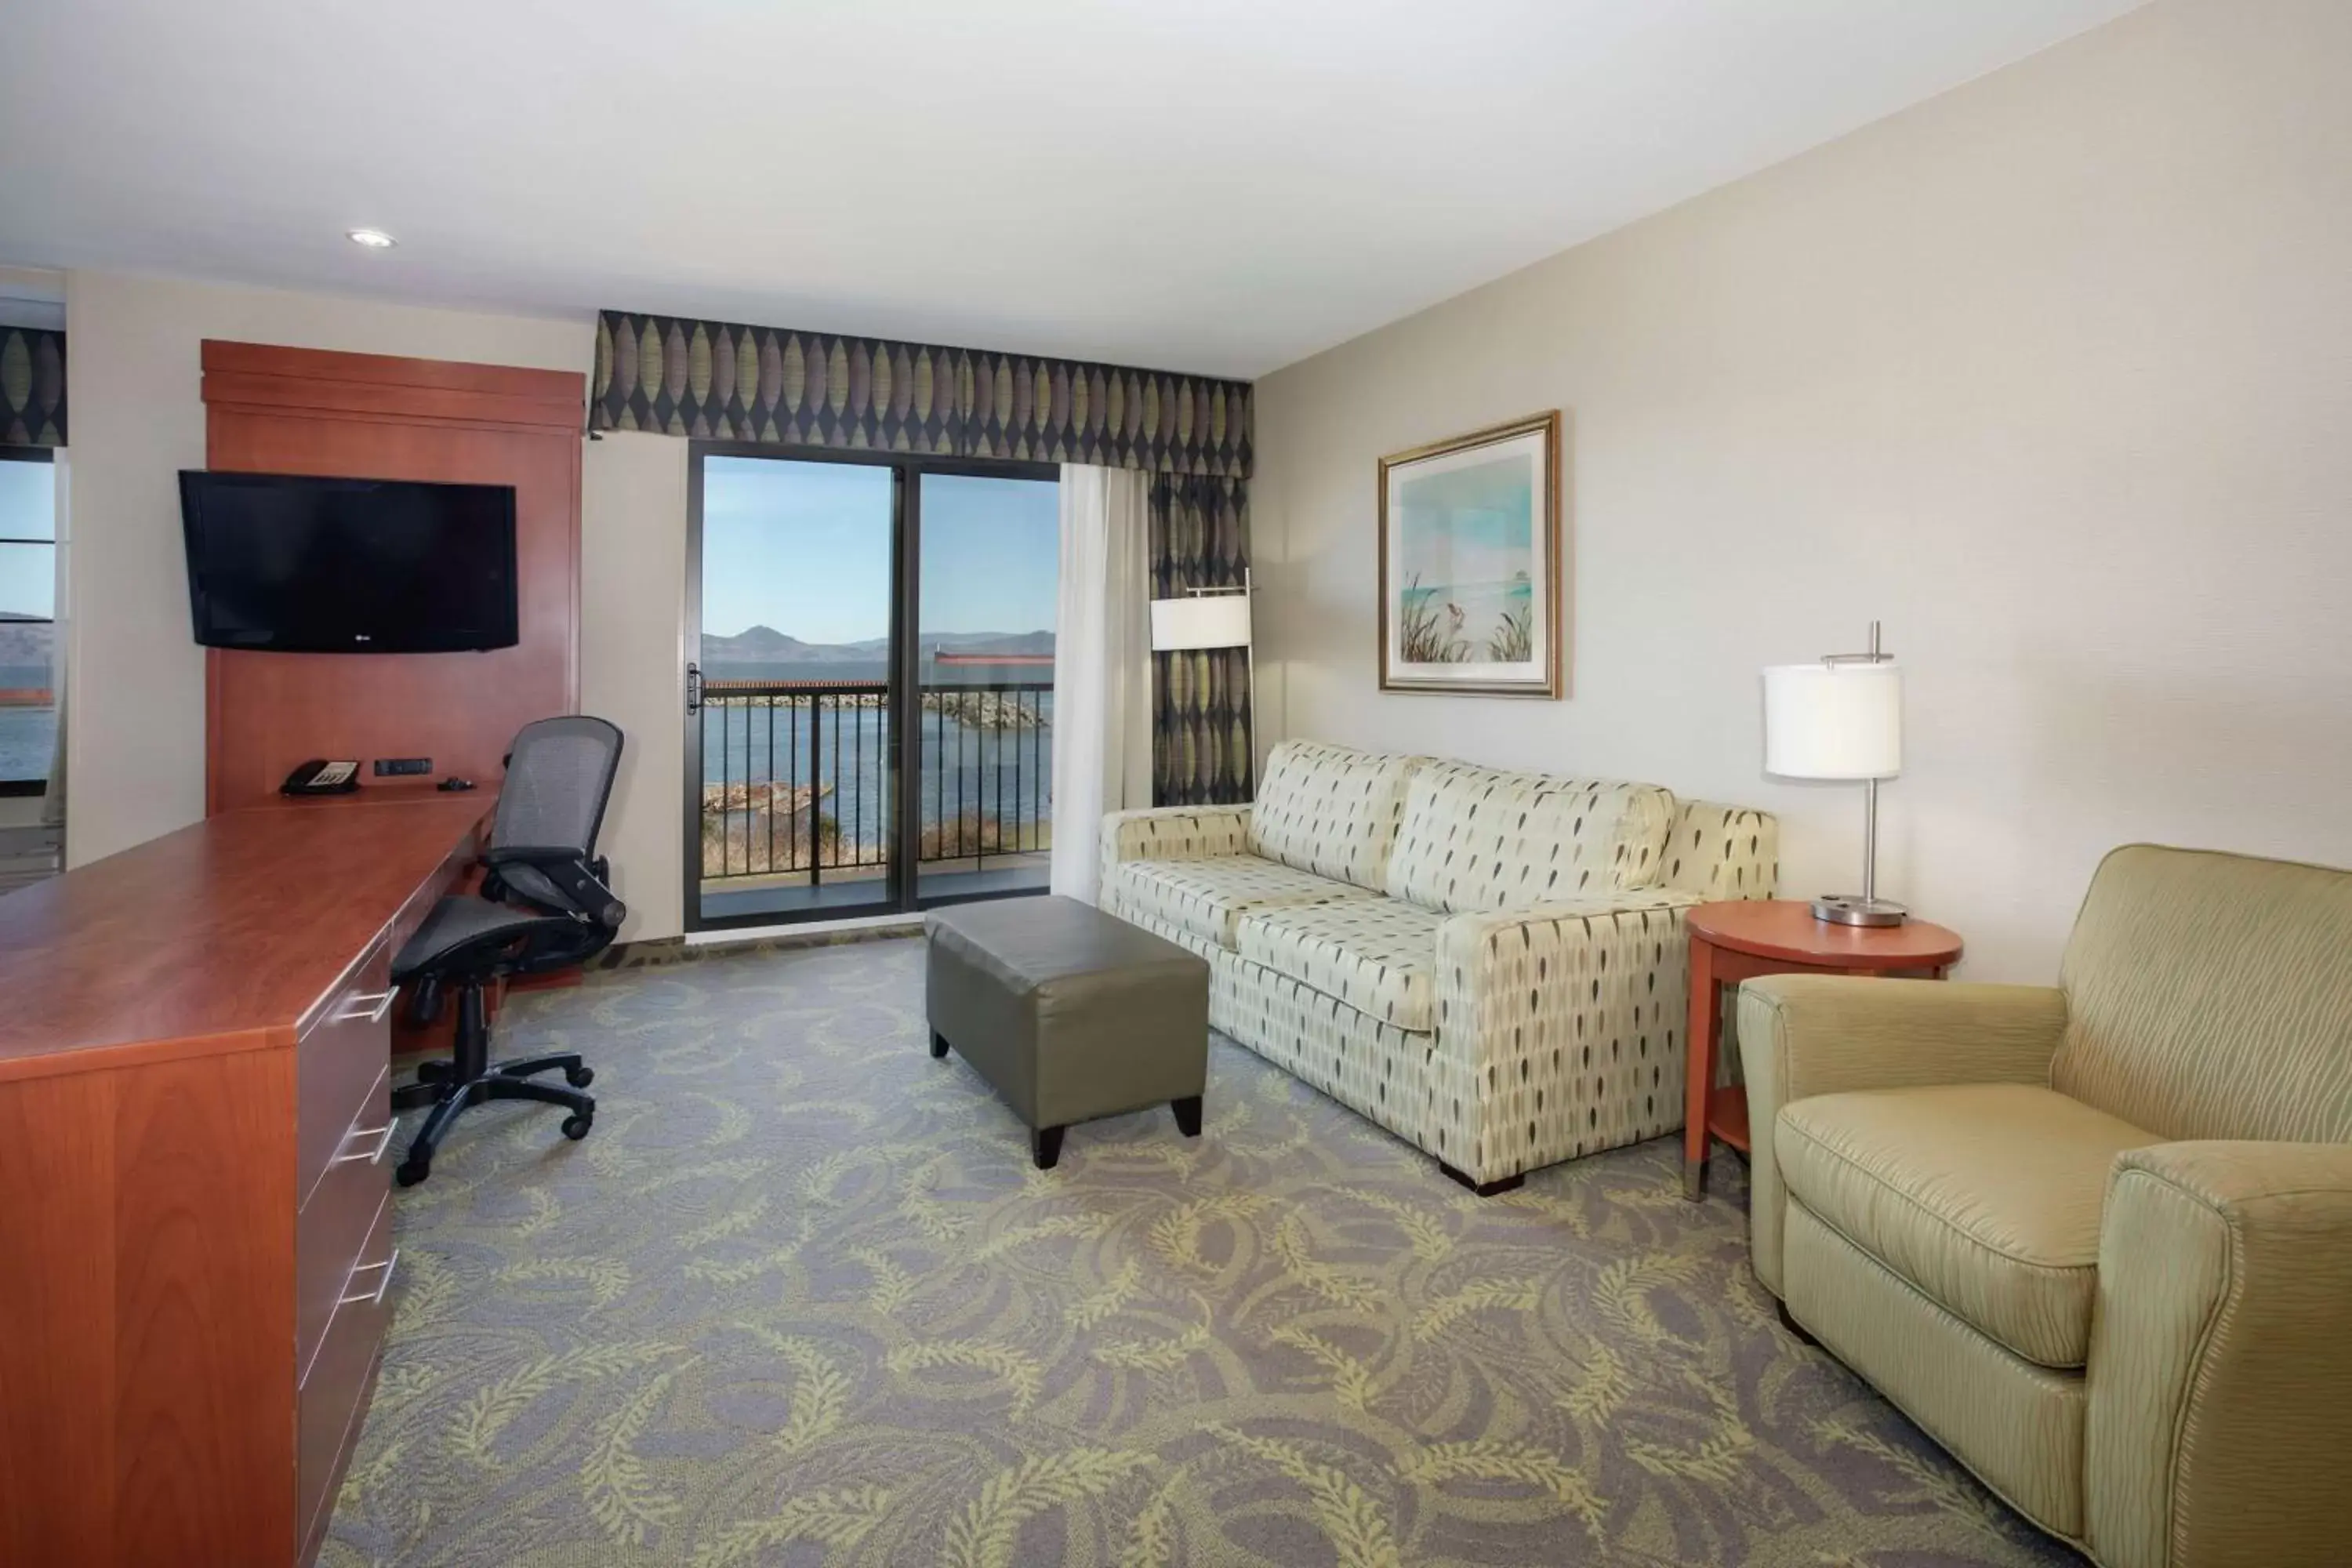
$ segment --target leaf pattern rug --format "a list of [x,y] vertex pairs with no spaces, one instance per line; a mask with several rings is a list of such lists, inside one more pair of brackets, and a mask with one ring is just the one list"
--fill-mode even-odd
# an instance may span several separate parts
[[1429,1159],[1227,1041],[1213,1043],[1204,1137],[1181,1138],[1165,1109],[1074,1128],[1055,1172],[1034,1171],[1022,1127],[960,1059],[928,1056],[919,942],[892,940],[750,952],[593,974],[581,989],[520,997],[501,1023],[500,1054],[580,1048],[598,1070],[596,1130],[574,1145],[537,1109],[506,1104],[470,1111],[424,1185],[395,1196],[401,1279],[382,1379],[321,1561],[329,1566],[748,1565],[1317,1564],[1825,1564],[1875,1568],[2074,1563],[1978,1486],[1855,1376],[1783,1331],[1748,1268],[1740,1173],[1725,1160],[1704,1205],[1680,1198],[1672,1139],[1544,1170],[1517,1194],[1480,1200],[1442,1177]]

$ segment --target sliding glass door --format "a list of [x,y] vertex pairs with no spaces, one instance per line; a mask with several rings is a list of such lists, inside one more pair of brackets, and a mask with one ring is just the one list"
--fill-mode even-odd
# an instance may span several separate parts
[[1051,728],[1058,539],[1058,485],[1051,479],[935,472],[918,475],[919,530],[918,657],[920,845],[914,863],[919,896],[928,899],[1044,889],[1050,840]]
[[1057,540],[1057,487],[1051,466],[836,457],[698,442],[692,457],[687,816],[689,930],[893,913],[940,901],[1043,891],[1050,837],[1051,691]]

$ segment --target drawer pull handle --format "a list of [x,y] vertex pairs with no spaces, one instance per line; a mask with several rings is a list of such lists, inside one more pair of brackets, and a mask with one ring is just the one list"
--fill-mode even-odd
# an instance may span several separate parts
[[363,1152],[354,1152],[339,1153],[331,1163],[338,1165],[348,1163],[362,1163],[373,1165],[381,1162],[392,1141],[397,1127],[397,1122],[388,1122],[383,1127],[373,1129],[353,1129],[347,1132],[344,1143],[347,1148],[352,1142],[373,1136],[377,1140],[373,1149]]
[[396,1247],[383,1262],[356,1265],[352,1272],[353,1278],[367,1271],[378,1269],[383,1271],[374,1291],[344,1296],[338,1305],[356,1305],[381,1306],[385,1299],[399,1256]]
[[336,1014],[333,1022],[363,1021],[372,1025],[382,1022],[387,1016],[399,994],[397,985],[379,994],[354,994],[346,997],[346,1009]]

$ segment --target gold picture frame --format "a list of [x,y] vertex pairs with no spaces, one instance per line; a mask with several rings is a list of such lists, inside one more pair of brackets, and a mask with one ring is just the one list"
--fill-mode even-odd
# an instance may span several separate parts
[[1559,699],[1563,693],[1565,590],[1560,533],[1561,412],[1555,409],[1384,457],[1378,464],[1378,665],[1381,691]]

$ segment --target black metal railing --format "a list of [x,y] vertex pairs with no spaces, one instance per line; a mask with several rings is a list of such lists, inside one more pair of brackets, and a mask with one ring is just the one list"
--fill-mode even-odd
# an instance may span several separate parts
[[[828,877],[878,877],[890,863],[897,817],[890,758],[890,696],[884,681],[782,682],[707,679],[699,691],[704,770],[701,829],[703,880],[780,877],[818,884]],[[991,858],[1043,852],[1050,847],[1051,682],[928,683],[919,689],[917,759],[920,767],[918,864],[970,861],[976,871]]]

